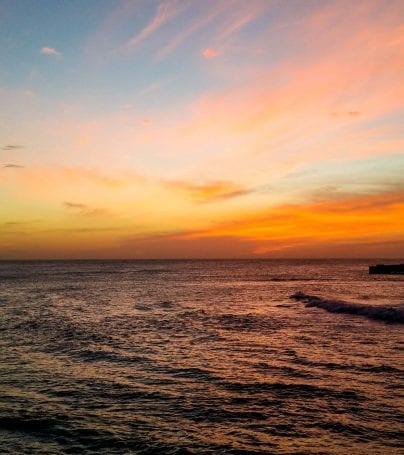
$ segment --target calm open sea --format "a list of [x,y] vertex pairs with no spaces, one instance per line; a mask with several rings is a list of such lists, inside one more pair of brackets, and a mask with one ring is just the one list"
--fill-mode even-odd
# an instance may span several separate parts
[[0,262],[0,454],[396,454],[403,453],[403,421],[404,325],[369,319],[366,315],[334,313],[291,299],[291,295],[298,291],[327,300],[338,300],[375,306],[393,305],[399,309],[404,302],[404,276],[368,276],[369,261],[332,261],[247,260],[243,261],[110,261]]

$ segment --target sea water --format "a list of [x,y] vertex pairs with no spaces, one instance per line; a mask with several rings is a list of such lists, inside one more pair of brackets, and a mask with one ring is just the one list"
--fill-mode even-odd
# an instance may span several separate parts
[[363,315],[332,312],[289,298],[297,292],[326,301],[338,301],[375,307],[392,306],[401,312],[404,301],[404,276],[368,275],[369,261],[212,260],[208,261],[76,261],[0,262],[0,454],[216,454],[403,454],[403,325],[371,319]]

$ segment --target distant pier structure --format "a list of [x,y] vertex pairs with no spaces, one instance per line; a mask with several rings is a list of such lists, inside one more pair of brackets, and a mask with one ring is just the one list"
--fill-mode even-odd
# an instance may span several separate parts
[[389,264],[391,265],[383,264],[376,264],[378,265],[369,266],[369,274],[404,274],[404,264]]

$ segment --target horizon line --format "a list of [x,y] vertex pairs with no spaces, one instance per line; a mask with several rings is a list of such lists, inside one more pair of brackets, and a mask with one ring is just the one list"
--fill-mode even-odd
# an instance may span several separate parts
[[381,260],[404,261],[403,259],[392,257],[289,257],[264,257],[260,258],[254,257],[250,257],[228,258],[225,257],[221,258],[0,258],[0,262],[34,262],[67,261],[100,261],[98,262],[113,261],[117,262],[122,261],[199,261],[241,261],[246,260],[250,261],[254,260],[258,261],[275,260],[334,260]]

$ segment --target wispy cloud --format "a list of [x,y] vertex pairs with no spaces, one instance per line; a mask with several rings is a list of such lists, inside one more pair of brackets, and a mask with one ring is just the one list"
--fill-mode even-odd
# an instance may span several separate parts
[[70,209],[87,209],[87,206],[84,204],[80,203],[64,202],[64,206]]
[[[296,26],[296,33],[302,36],[302,41],[311,43],[312,53],[305,57],[278,61],[269,68],[265,66],[258,68],[241,82],[230,88],[207,92],[194,101],[184,118],[168,128],[160,128],[156,119],[156,129],[145,133],[142,139],[155,149],[163,142],[161,155],[170,154],[186,159],[193,150],[195,168],[206,165],[215,178],[228,179],[227,170],[240,176],[257,167],[267,166],[272,174],[279,177],[302,164],[322,159],[335,159],[349,154],[349,158],[396,153],[402,148],[401,132],[394,122],[390,123],[390,131],[382,131],[377,121],[399,109],[403,93],[399,65],[401,50],[386,43],[395,42],[399,30],[391,26],[393,13],[386,10],[376,23],[362,18],[364,14],[362,3],[340,24],[332,29],[327,21],[327,27],[310,17]],[[223,64],[223,77],[233,81],[233,66],[229,69]],[[357,27],[356,22],[361,20],[369,26]],[[330,12],[331,18],[341,21],[341,17]],[[316,35],[323,36],[324,40],[312,40]],[[246,160],[257,164],[246,167]],[[240,25],[234,25],[228,30],[237,30]],[[361,48],[361,59],[356,58]],[[373,46],[365,46],[370,41]]]
[[61,53],[54,48],[50,47],[42,47],[40,51],[41,54],[48,55],[54,57],[61,57]]
[[14,150],[20,149],[24,147],[25,146],[14,144],[10,144],[3,146],[2,149],[3,150],[9,151]]
[[65,201],[63,204],[66,208],[74,211],[82,216],[89,217],[95,217],[109,215],[111,214],[110,211],[102,208],[98,208],[90,207],[88,205],[81,203],[77,203]]
[[219,44],[223,44],[227,42],[230,38],[252,22],[256,19],[268,8],[268,4],[265,6],[265,2],[255,2],[253,5],[245,4],[247,6],[237,8],[233,14],[228,16],[229,18],[222,26],[220,32],[216,38],[216,40]]
[[186,26],[178,27],[178,31],[170,37],[167,43],[156,53],[159,58],[166,57],[173,52],[185,42],[192,39],[197,34],[208,35],[202,39],[205,39],[215,47],[205,47],[201,54],[206,58],[212,58],[218,56],[224,48],[235,35],[269,9],[269,2],[255,1],[246,2],[238,1],[229,2],[227,1],[208,1],[203,4],[203,8],[196,8],[195,13],[185,22]]
[[[118,174],[109,174],[96,169],[80,167],[42,166],[29,166],[31,167],[19,168],[17,172],[2,172],[2,182],[7,183],[17,184],[20,192],[45,199],[67,198],[69,194],[83,192],[87,194],[95,195],[109,193],[113,190],[117,193],[124,190],[143,183],[144,178],[132,172],[127,171],[123,171]],[[55,190],[49,195],[49,186]]]
[[138,97],[140,97],[148,95],[153,94],[165,87],[169,82],[170,81],[166,81],[161,81],[155,82],[153,83],[148,85],[140,90],[137,94]]
[[211,24],[218,16],[223,13],[226,7],[225,3],[216,3],[213,5],[209,5],[206,7],[198,14],[193,17],[188,26],[181,27],[158,52],[157,56],[160,58],[166,57],[173,52],[188,39],[193,35]]
[[166,186],[174,190],[183,192],[194,201],[200,203],[205,203],[210,202],[230,199],[242,196],[251,193],[251,190],[235,183],[226,181],[219,181],[209,182],[201,184],[197,184],[184,181],[171,181],[165,183]]
[[154,16],[146,26],[137,34],[130,38],[126,44],[125,49],[128,51],[133,49],[138,46],[141,42],[145,40],[151,36],[160,29],[163,25],[171,20],[177,16],[184,8],[186,4],[173,0],[164,1],[158,5],[157,10]]
[[[109,15],[89,42],[88,49],[93,56],[103,60],[112,55],[131,53],[147,41],[157,36],[159,39],[153,42],[154,50],[154,56],[158,59],[165,58],[174,52],[185,43],[192,42],[196,47],[195,51],[200,52],[202,39],[204,40],[205,47],[219,53],[242,30],[270,9],[269,2],[258,0],[252,0],[247,3],[241,0],[225,1],[206,0],[202,3],[173,0],[164,0],[154,3],[155,7],[154,14],[134,35],[124,40],[122,38],[136,19],[136,23],[144,16],[144,12],[149,10],[153,3],[141,2],[123,2]],[[167,27],[171,22],[175,23],[175,27],[171,28]],[[197,45],[194,40],[200,40]]]

